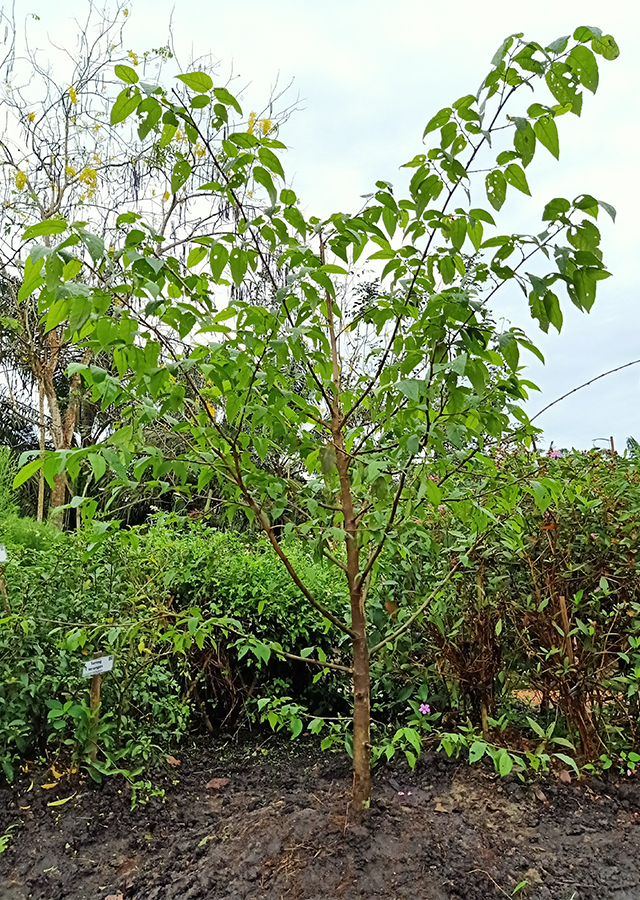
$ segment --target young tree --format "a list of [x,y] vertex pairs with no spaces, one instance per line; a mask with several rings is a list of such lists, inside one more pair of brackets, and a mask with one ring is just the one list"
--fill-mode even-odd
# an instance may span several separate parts
[[[353,687],[353,808],[367,807],[371,795],[369,657],[419,619],[441,584],[377,646],[370,646],[366,599],[384,549],[406,552],[411,542],[427,534],[428,507],[446,504],[480,538],[492,514],[492,499],[454,493],[458,471],[496,471],[490,448],[508,440],[528,443],[534,431],[521,405],[531,384],[521,377],[520,349],[539,353],[520,328],[500,328],[490,314],[492,297],[506,284],[519,285],[540,328],[562,328],[558,284],[581,311],[592,308],[598,281],[608,276],[599,247],[598,212],[614,210],[586,193],[573,200],[554,198],[544,206],[542,230],[528,236],[493,231],[509,188],[529,194],[526,171],[540,146],[558,158],[558,122],[564,114],[580,115],[584,88],[594,93],[598,84],[597,54],[611,60],[618,54],[614,39],[584,26],[547,47],[514,34],[502,44],[480,89],[436,113],[424,130],[438,141],[404,165],[410,176],[407,196],[399,199],[390,183],[381,181],[358,213],[305,218],[285,180],[279,135],[251,124],[234,127],[229,118],[243,115],[237,99],[199,70],[178,75],[189,96],[141,82],[133,68],[116,70],[126,84],[111,111],[112,125],[135,115],[152,143],[162,144],[167,129],[182,128],[191,146],[203,145],[215,175],[202,184],[187,158],[175,160],[170,181],[174,193],[187,183],[228,204],[233,214],[224,230],[194,237],[184,273],[172,253],[164,251],[152,222],[120,215],[121,238],[113,249],[91,259],[83,251],[81,224],[58,220],[69,236],[59,245],[31,247],[23,293],[25,298],[39,291],[44,316],[69,318],[68,336],[94,350],[112,352],[117,375],[94,364],[77,363],[68,368],[105,404],[117,402],[124,413],[107,446],[47,456],[43,469],[49,481],[66,466],[73,476],[85,464],[99,474],[109,464],[123,482],[137,482],[149,468],[157,479],[169,470],[186,485],[193,477],[202,491],[213,477],[226,486],[225,502],[231,515],[240,509],[262,528],[293,581],[312,606],[351,642]],[[336,568],[348,589],[349,610],[330,608],[311,591],[289,557],[282,536],[296,531]],[[144,441],[149,422],[168,421],[182,443],[172,459]],[[74,295],[60,264],[62,250],[75,252],[92,288]],[[378,287],[358,295],[351,287],[361,259],[381,266]],[[262,463],[273,448],[290,463],[276,471]],[[450,563],[447,579],[468,562],[473,548]],[[43,464],[36,458],[21,471],[18,483]],[[26,232],[25,239],[48,232],[46,223]],[[530,92],[542,84],[550,93],[533,101]],[[510,144],[492,157],[493,137]],[[512,111],[513,102],[524,94],[529,106]],[[483,186],[489,203],[474,198]],[[204,133],[203,119],[217,134]]]

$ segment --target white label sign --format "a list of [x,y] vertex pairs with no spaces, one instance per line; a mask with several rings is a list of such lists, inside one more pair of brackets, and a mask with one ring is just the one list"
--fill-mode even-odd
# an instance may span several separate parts
[[0,544],[0,563],[5,563],[7,560],[6,548],[4,544]]
[[114,658],[113,656],[105,656],[87,661],[84,666],[82,674],[85,677],[103,673],[112,670]]

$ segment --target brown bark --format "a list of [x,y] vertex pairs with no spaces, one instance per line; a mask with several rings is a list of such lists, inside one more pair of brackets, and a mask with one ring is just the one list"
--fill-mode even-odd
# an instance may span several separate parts
[[[46,441],[45,434],[44,411],[44,392],[42,384],[40,380],[38,384],[39,398],[39,427],[40,431],[39,438],[41,455],[44,459]],[[44,507],[45,485],[44,475],[42,469],[40,469],[39,476],[38,501],[37,504],[37,521],[42,523],[44,516]]]
[[[370,663],[365,603],[366,591],[361,579],[357,521],[353,503],[348,456],[345,448],[343,431],[345,419],[341,405],[340,363],[334,323],[332,295],[327,291],[326,296],[328,329],[332,361],[333,395],[331,409],[331,431],[340,486],[340,502],[346,539],[346,574],[349,592],[352,622],[353,673],[353,783],[351,804],[354,812],[359,813],[369,807],[371,794],[370,737]],[[321,243],[321,257],[324,262],[324,247]]]
[[[67,406],[63,413],[54,387],[54,375],[59,363],[62,346],[58,332],[54,329],[47,336],[47,353],[44,358],[37,361],[35,372],[39,385],[47,401],[51,423],[50,432],[53,445],[56,450],[66,450],[71,448],[79,410],[79,389],[81,385],[81,376],[77,372],[71,379]],[[63,515],[55,510],[65,504],[68,486],[66,472],[61,472],[54,477],[54,484],[50,500],[50,509],[54,511],[51,522],[60,530],[63,526]],[[90,359],[90,351],[86,352],[83,361]]]

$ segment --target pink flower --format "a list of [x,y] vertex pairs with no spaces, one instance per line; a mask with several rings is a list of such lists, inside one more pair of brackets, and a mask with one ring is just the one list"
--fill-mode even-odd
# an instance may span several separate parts
[[557,459],[561,458],[562,454],[560,451],[550,449],[546,454],[547,457],[553,459]]
[[430,706],[426,703],[422,703],[419,708],[420,713],[423,715],[430,714],[431,712]]

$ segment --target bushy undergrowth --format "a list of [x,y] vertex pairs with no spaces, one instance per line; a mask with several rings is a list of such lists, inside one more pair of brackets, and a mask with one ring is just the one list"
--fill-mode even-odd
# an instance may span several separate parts
[[[376,759],[403,750],[412,763],[427,736],[452,754],[468,749],[472,760],[488,753],[502,774],[520,763],[539,771],[557,759],[568,765],[617,765],[633,773],[640,763],[640,585],[637,562],[640,509],[640,478],[634,461],[595,453],[539,460],[531,473],[531,460],[496,456],[496,475],[520,486],[491,503],[491,483],[460,484],[459,491],[475,490],[483,522],[482,539],[468,533],[456,516],[455,500],[429,513],[431,542],[417,541],[408,553],[395,552],[392,540],[371,589],[372,645],[381,642],[409,617],[454,566],[457,571],[404,633],[388,643],[372,660],[372,706]],[[190,517],[164,516],[147,527],[66,533],[16,517],[9,502],[0,516],[0,540],[8,549],[6,610],[0,626],[0,758],[8,778],[20,758],[49,758],[87,764],[92,725],[82,664],[96,652],[114,654],[114,670],[103,678],[98,758],[91,773],[145,765],[196,729],[220,730],[248,716],[293,733],[320,732],[325,746],[347,742],[351,683],[347,674],[290,660],[286,654],[349,663],[346,642],[302,597],[265,540],[216,530]],[[286,545],[293,564],[317,597],[343,616],[348,602],[334,568],[314,561],[302,542]]]
[[[346,687],[327,678],[320,693],[304,666],[286,664],[273,647],[299,655],[310,643],[335,653],[319,615],[307,607],[269,547],[263,541],[243,541],[236,534],[215,531],[173,516],[148,528],[117,531],[93,547],[91,533],[60,533],[48,526],[6,516],[0,524],[0,541],[6,544],[9,558],[6,568],[7,606],[0,630],[0,756],[5,773],[11,778],[16,759],[49,756],[83,760],[90,742],[89,679],[81,677],[82,665],[95,653],[114,654],[114,670],[103,678],[99,742],[102,753],[93,769],[144,764],[177,743],[192,728],[204,722],[211,731],[237,719],[250,697],[265,688],[295,695],[320,713],[339,705]],[[331,605],[345,603],[326,570],[314,564],[300,545],[289,548],[296,566]]]
[[[537,460],[533,473],[530,460],[506,456],[496,458],[496,476],[512,483],[511,495],[500,494],[501,509],[491,505],[491,485],[478,482],[464,487],[475,491],[487,519],[481,539],[464,534],[453,503],[432,514],[432,545],[418,548],[410,557],[389,556],[377,587],[380,636],[386,634],[384,604],[390,602],[394,621],[401,623],[453,564],[460,567],[413,627],[398,639],[377,664],[376,681],[383,702],[399,714],[399,701],[428,697],[430,709],[439,711],[439,725],[467,736],[462,746],[475,746],[477,754],[490,741],[509,748],[526,763],[526,754],[538,754],[534,767],[553,751],[588,765],[617,766],[634,773],[640,760],[640,580],[638,576],[640,515],[640,474],[635,461],[597,452]],[[451,548],[471,547],[476,544],[462,564]],[[449,751],[460,750],[460,742],[448,740]]]

